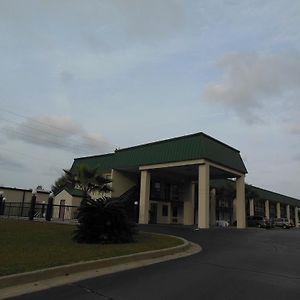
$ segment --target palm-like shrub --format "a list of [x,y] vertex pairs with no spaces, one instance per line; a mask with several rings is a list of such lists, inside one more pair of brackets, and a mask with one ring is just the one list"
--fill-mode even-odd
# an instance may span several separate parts
[[112,190],[110,187],[111,180],[103,177],[101,173],[99,173],[97,168],[92,169],[82,164],[77,171],[78,172],[64,170],[65,174],[65,179],[68,184],[72,187],[81,190],[83,194],[83,201],[90,199],[90,194],[94,192],[99,192],[106,193]]
[[79,224],[74,233],[74,240],[80,243],[125,243],[134,241],[133,237],[136,232],[136,228],[134,223],[128,219],[125,209],[118,201],[110,200],[106,198],[102,198],[95,200],[90,198],[85,201],[82,201],[81,205],[78,211],[78,220]]

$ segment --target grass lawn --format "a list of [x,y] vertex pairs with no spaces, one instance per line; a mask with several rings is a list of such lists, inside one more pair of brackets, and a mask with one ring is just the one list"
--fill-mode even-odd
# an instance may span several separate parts
[[146,233],[141,233],[137,235],[135,243],[121,244],[110,244],[106,245],[98,244],[78,244],[72,240],[72,232],[76,226],[50,223],[32,222],[28,221],[2,218],[0,221],[0,276],[17,273],[31,271],[48,267],[89,260],[105,258],[158,249],[165,248],[182,244],[181,240],[167,236],[163,236]]

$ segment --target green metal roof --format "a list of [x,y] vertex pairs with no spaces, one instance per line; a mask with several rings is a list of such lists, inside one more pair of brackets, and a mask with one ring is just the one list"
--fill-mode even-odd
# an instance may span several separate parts
[[261,199],[275,202],[279,202],[284,204],[288,204],[294,206],[300,207],[300,200],[287,196],[277,193],[260,188],[259,187],[251,186],[258,194]]
[[112,169],[137,167],[147,165],[201,159],[206,159],[210,161],[243,173],[248,173],[243,162],[239,151],[203,133],[198,133],[194,134],[155,142],[118,150],[114,153],[103,155],[80,158],[75,159],[71,170],[75,170],[82,164],[93,168],[97,167],[102,172],[110,171]]
[[[294,206],[300,207],[300,200],[298,199],[287,196],[274,192],[257,187],[252,185],[246,184],[246,186],[250,187],[253,191],[257,193],[258,197],[263,200],[268,200],[272,202],[279,202],[284,204],[288,204]],[[211,180],[210,185],[211,183],[211,187],[218,188],[225,187],[225,189],[227,184],[232,185],[235,189],[235,182],[231,180],[221,179],[217,179],[219,180]]]

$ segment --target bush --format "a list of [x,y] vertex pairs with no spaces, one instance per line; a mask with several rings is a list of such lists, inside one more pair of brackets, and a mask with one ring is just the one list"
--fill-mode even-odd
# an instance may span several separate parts
[[82,201],[78,211],[78,220],[79,224],[74,232],[74,240],[80,243],[126,243],[135,241],[133,237],[136,232],[136,224],[129,220],[122,204],[115,200],[111,200],[106,198],[102,198],[95,200],[89,198],[89,199]]

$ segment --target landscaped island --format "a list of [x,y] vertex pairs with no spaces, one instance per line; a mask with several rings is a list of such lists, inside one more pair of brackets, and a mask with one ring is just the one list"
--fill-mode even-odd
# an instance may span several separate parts
[[46,223],[7,219],[0,219],[0,276],[30,271],[77,262],[112,257],[146,251],[161,249],[176,246],[182,244],[182,240],[172,237],[161,235],[146,233],[140,233],[135,236],[136,242],[125,244],[80,244],[73,241],[72,237],[75,226],[73,225]]

